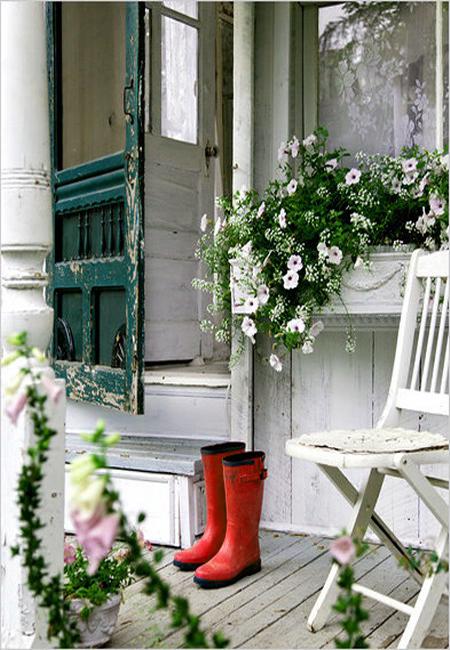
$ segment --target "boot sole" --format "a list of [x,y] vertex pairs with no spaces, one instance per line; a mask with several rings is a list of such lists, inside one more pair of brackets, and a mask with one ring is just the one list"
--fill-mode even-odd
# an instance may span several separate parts
[[193,571],[200,567],[204,563],[187,563],[175,560],[173,560],[173,565],[180,569],[182,571]]
[[232,578],[225,580],[209,580],[201,578],[194,576],[193,581],[201,587],[207,589],[214,589],[223,587],[228,586],[233,584],[239,580],[245,577],[253,575],[261,570],[261,560],[258,560],[257,562],[250,565],[244,569],[238,574]]

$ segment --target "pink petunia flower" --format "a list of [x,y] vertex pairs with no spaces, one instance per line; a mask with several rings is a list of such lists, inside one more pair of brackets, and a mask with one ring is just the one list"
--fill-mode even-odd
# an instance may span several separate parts
[[291,143],[291,154],[292,158],[296,158],[298,156],[300,144],[298,138],[294,136]]
[[411,158],[402,162],[402,167],[405,174],[408,174],[412,172],[415,172],[417,168],[417,161],[415,158]]
[[338,162],[336,158],[334,158],[329,160],[328,160],[325,165],[326,171],[330,172],[334,170],[337,166]]
[[297,287],[299,282],[299,276],[297,272],[293,270],[288,270],[288,271],[283,277],[283,285],[285,289],[293,289]]
[[358,183],[360,179],[361,175],[361,171],[355,168],[353,168],[346,174],[345,179],[345,181],[347,185],[352,185]]
[[305,329],[305,324],[302,318],[295,318],[290,320],[287,324],[287,330],[291,332],[298,333],[303,333]]
[[269,298],[269,288],[264,284],[263,284],[258,287],[257,291],[257,295],[260,305],[264,305],[268,302]]
[[270,366],[277,372],[281,372],[282,370],[282,363],[278,356],[277,355],[272,353],[270,356],[269,361]]
[[26,405],[28,398],[26,392],[20,392],[17,396],[11,403],[7,405],[5,410],[6,414],[14,425],[16,425],[18,417]]
[[430,209],[433,214],[437,216],[439,216],[443,214],[445,209],[445,200],[439,197],[434,196],[429,199]]
[[287,193],[290,195],[294,194],[296,192],[298,185],[298,181],[295,179],[291,179],[291,180],[288,184],[286,190],[287,188]]
[[341,250],[336,246],[332,246],[328,251],[328,259],[330,264],[333,264],[338,265],[341,263],[343,255]]
[[300,255],[291,255],[287,263],[287,267],[292,270],[299,271],[303,268],[303,266],[302,259]]
[[356,550],[351,537],[347,536],[343,536],[331,542],[330,549],[330,553],[334,559],[338,561],[342,565],[349,564],[354,558],[356,554]]

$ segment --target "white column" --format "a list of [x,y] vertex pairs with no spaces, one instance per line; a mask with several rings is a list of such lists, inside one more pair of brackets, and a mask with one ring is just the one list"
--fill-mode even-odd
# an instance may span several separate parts
[[[233,192],[241,190],[243,186],[250,190],[253,184],[254,90],[254,2],[235,2],[234,7],[234,15],[233,54],[234,58],[233,149]],[[231,439],[245,442],[249,450],[253,447],[253,351],[250,341],[246,340],[241,359],[231,372]],[[236,351],[237,341],[233,336],[232,345],[232,352]]]
[[[29,342],[44,350],[48,348],[53,324],[53,311],[46,305],[44,291],[46,285],[45,260],[52,244],[52,211],[50,181],[50,150],[46,42],[44,2],[1,2],[1,175],[2,185],[1,208],[1,269],[2,303],[1,333],[3,352],[9,348],[6,339],[9,334],[25,330],[29,333]],[[16,541],[18,529],[18,514],[15,491],[16,479],[32,437],[32,426],[29,416],[25,411],[15,428],[5,416],[3,402],[1,425],[2,498],[1,576],[2,580],[2,646],[12,648],[43,647],[46,626],[27,590],[25,573],[18,558],[10,559],[9,547]],[[49,470],[44,480],[41,515],[46,524],[42,532],[43,544],[51,574],[63,570],[64,448],[65,398],[55,407],[49,407],[51,422],[59,435],[53,440],[48,459]],[[9,367],[2,371],[2,389],[17,369]]]

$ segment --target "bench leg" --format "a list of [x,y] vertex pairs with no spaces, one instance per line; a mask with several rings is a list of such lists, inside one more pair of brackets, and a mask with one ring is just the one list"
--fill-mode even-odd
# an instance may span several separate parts
[[194,490],[193,477],[179,476],[178,479],[179,506],[180,520],[180,542],[182,548],[188,548],[193,545],[195,538],[195,522],[194,499]]
[[[368,527],[385,477],[375,470],[371,470],[370,474],[365,486],[358,494],[347,530],[348,534],[353,537],[357,537],[362,539]],[[325,584],[310,614],[307,624],[309,629],[314,632],[320,630],[325,624],[331,612],[332,606],[336,600],[338,595],[339,589],[337,582],[339,571],[339,566],[334,562],[325,583]]]

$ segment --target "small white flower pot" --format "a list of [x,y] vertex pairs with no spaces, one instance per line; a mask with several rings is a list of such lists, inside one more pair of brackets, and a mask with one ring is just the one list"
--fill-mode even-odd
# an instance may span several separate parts
[[117,622],[121,600],[120,593],[110,597],[104,604],[99,606],[94,609],[87,620],[81,619],[80,612],[85,605],[85,601],[81,599],[72,600],[70,604],[72,618],[76,619],[81,638],[77,646],[80,648],[93,648],[100,647],[107,643],[111,637],[115,628]]

